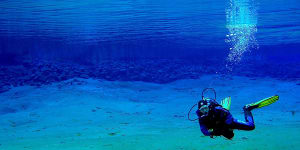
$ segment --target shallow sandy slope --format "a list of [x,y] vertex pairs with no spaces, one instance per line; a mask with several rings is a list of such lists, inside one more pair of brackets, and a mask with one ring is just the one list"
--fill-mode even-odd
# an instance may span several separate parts
[[[0,94],[0,110],[6,108],[18,108],[16,113],[1,114],[0,119],[0,149],[7,150],[33,149],[38,150],[84,150],[89,149],[106,150],[176,150],[233,149],[253,150],[268,149],[298,149],[300,145],[300,119],[299,115],[300,93],[300,86],[293,82],[284,82],[267,78],[263,79],[254,79],[242,77],[234,77],[230,79],[218,79],[213,76],[206,76],[196,80],[184,80],[162,85],[139,82],[113,82],[94,80],[73,79],[48,86],[38,88],[30,87],[19,87],[5,93]],[[215,87],[218,99],[228,96],[232,96],[232,103],[231,112],[236,118],[243,119],[242,106],[248,103],[276,94],[280,95],[280,100],[271,106],[253,111],[257,128],[252,132],[243,131],[235,131],[235,136],[233,140],[227,140],[222,137],[218,137],[214,139],[202,136],[197,122],[191,122],[186,119],[186,115],[190,107],[199,100],[202,89],[208,86]]]

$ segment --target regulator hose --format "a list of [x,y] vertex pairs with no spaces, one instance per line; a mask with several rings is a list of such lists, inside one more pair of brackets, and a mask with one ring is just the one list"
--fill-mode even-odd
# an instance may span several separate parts
[[190,113],[193,108],[197,105],[197,103],[193,105],[190,109],[188,113],[188,120],[193,121],[195,121],[200,118],[192,119],[190,119]]

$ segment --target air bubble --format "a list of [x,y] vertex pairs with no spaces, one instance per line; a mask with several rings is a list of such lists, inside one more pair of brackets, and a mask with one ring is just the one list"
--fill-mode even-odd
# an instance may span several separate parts
[[229,31],[229,32],[226,36],[225,42],[226,41],[231,47],[229,48],[230,52],[227,59],[231,65],[232,64],[237,63],[241,61],[242,57],[242,56],[245,52],[250,51],[250,48],[254,47],[258,47],[257,42],[255,36],[256,31],[257,33],[257,29],[256,25],[257,23],[256,8],[252,5],[254,5],[252,0],[230,0],[230,5],[226,10],[227,27]]

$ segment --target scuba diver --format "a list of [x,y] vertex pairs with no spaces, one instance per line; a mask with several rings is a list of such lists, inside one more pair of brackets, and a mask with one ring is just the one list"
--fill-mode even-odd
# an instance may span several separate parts
[[[229,111],[231,103],[231,99],[232,98],[228,97],[221,101],[221,105],[216,102],[216,91],[212,88],[207,88],[202,91],[202,100],[201,100],[191,108],[188,114],[188,119],[192,121],[198,120],[199,122],[200,128],[202,132],[205,136],[209,136],[212,138],[215,136],[223,136],[228,139],[232,139],[234,135],[233,131],[234,129],[251,131],[255,129],[255,125],[251,111],[256,108],[260,108],[271,104],[275,102],[279,99],[279,96],[277,95],[261,100],[255,103],[248,104],[243,107],[245,117],[245,121],[238,120],[232,117],[231,113]],[[198,108],[196,112],[198,118],[193,120],[190,119],[189,115],[191,111],[198,103]],[[215,98],[205,98],[203,94],[208,90],[213,90]]]

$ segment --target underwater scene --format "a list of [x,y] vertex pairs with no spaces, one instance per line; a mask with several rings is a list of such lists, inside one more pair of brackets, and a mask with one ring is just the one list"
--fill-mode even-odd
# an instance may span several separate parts
[[82,1],[68,0],[0,0],[0,150],[209,150],[213,149],[222,150],[297,150],[300,146],[300,83],[300,0],[112,0],[86,0]]

